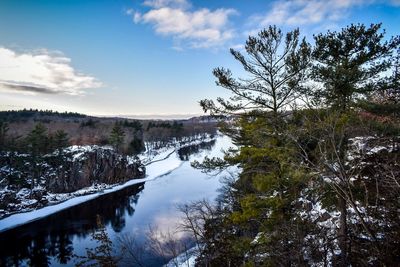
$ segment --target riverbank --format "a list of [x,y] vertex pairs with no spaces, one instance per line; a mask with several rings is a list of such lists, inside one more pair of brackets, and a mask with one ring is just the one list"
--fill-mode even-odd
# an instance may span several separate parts
[[184,147],[195,145],[213,140],[215,137],[207,135],[195,140],[185,140],[182,142],[174,142],[165,147],[144,153],[138,156],[140,160],[146,167],[146,177],[139,179],[133,179],[121,184],[96,184],[86,188],[81,189],[72,193],[52,194],[48,197],[54,201],[49,205],[39,209],[27,210],[13,214],[1,220],[0,221],[0,232],[13,228],[50,215],[71,207],[99,197],[122,189],[135,184],[148,181],[167,174],[179,167],[183,162],[177,157],[172,156],[180,149]]

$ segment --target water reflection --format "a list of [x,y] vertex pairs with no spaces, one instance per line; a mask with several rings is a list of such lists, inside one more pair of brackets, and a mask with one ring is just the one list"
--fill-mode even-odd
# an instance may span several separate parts
[[140,183],[129,187],[114,193],[108,194],[68,209],[31,223],[8,231],[0,235],[0,266],[23,266],[27,264],[31,266],[49,266],[51,256],[60,264],[67,264],[71,259],[74,251],[73,246],[73,238],[85,238],[97,229],[96,219],[96,215],[100,214],[105,224],[110,225],[115,232],[119,232],[125,227],[126,221],[126,216],[133,216],[139,198],[139,194],[144,188],[144,183]]
[[180,160],[184,161],[188,161],[190,157],[198,154],[204,151],[205,150],[210,150],[215,146],[216,140],[214,139],[212,140],[207,142],[203,142],[201,143],[183,147],[178,150],[178,153]]
[[[178,218],[175,205],[189,200],[200,199],[209,194],[214,196],[214,192],[219,186],[218,180],[211,180],[199,171],[192,169],[187,161],[195,157],[199,160],[207,154],[213,154],[221,150],[221,146],[225,146],[226,140],[219,138],[217,142],[215,140],[183,148],[178,151],[178,158],[185,162],[180,168],[165,176],[159,178],[146,184],[142,183],[131,186],[116,192],[110,193],[25,225],[0,233],[0,266],[54,266],[61,265],[74,266],[73,254],[85,255],[85,248],[96,245],[91,239],[91,234],[97,230],[96,216],[100,215],[115,246],[118,246],[117,238],[128,234],[136,239],[137,245],[141,247],[146,238],[144,234],[150,224],[154,224],[161,229],[172,227]],[[167,260],[145,251],[142,256],[146,266],[160,266]]]

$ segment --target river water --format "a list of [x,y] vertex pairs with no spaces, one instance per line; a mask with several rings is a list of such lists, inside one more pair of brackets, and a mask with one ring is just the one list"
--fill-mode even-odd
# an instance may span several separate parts
[[[161,245],[167,234],[173,234],[174,238],[185,240],[185,244],[190,244],[190,240],[183,233],[176,230],[181,220],[181,213],[177,210],[178,205],[202,199],[214,200],[221,185],[221,178],[228,174],[223,172],[217,176],[209,176],[191,167],[190,162],[194,160],[201,160],[206,156],[222,156],[221,149],[227,149],[231,144],[230,139],[224,136],[218,136],[214,142],[206,143],[199,147],[192,147],[170,156],[182,161],[179,166],[152,180],[130,186],[118,191],[103,195],[84,203],[80,204],[27,224],[0,233],[0,266],[73,266],[80,260],[74,255],[85,256],[87,248],[95,248],[98,244],[93,239],[93,234],[99,227],[95,218],[100,217],[107,233],[113,244],[114,254],[120,258],[119,266],[161,266],[167,262],[172,255],[157,252],[153,249],[148,249],[148,236],[157,237]],[[131,251],[122,250],[122,246],[128,246]]]

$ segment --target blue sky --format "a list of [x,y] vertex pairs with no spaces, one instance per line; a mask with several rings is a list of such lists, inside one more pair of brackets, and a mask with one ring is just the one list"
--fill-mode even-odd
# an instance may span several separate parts
[[238,0],[223,1],[209,0],[102,0],[52,0],[44,1],[0,0],[0,110],[28,108],[50,109],[62,111],[73,111],[96,115],[201,114],[198,100],[220,96],[228,96],[224,89],[215,86],[212,69],[219,66],[229,67],[235,73],[243,75],[239,65],[231,58],[228,48],[233,47],[240,49],[248,36],[271,24],[276,24],[287,31],[299,26],[302,34],[311,37],[313,33],[324,32],[329,29],[337,30],[351,23],[375,23],[382,22],[388,36],[400,34],[400,0],[290,0],[286,1]]

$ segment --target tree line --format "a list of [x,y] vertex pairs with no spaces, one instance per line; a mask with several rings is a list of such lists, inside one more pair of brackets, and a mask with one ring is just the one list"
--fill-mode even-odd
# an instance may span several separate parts
[[[0,173],[8,181],[7,184],[31,188],[32,189],[36,186],[42,172],[43,164],[46,164],[46,160],[57,161],[53,162],[61,167],[65,162],[63,149],[71,145],[69,135],[63,130],[59,130],[52,132],[40,122],[35,124],[30,132],[25,136],[16,136],[9,134],[9,126],[8,122],[0,121],[0,163],[3,167]],[[125,143],[125,131],[120,122],[116,122],[111,131],[107,143],[112,146],[117,152],[137,155],[145,150],[142,134],[142,132],[135,130],[133,138],[130,141],[127,149],[122,148]],[[30,177],[21,177],[21,171],[29,167]],[[51,153],[56,153],[55,157],[47,159],[45,155]]]
[[50,110],[27,109],[26,109],[25,109],[20,110],[0,111],[0,120],[5,121],[13,122],[26,120],[33,117],[39,116],[56,116],[64,118],[84,118],[87,116],[86,115],[74,112],[61,112]]

